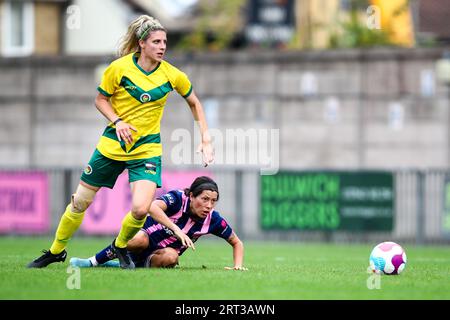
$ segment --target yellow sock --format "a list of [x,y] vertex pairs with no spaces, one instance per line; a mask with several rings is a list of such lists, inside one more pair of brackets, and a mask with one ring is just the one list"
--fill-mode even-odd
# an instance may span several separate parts
[[71,210],[71,203],[66,208],[66,209],[61,219],[56,232],[55,238],[51,247],[49,251],[53,254],[58,254],[62,252],[65,248],[68,242],[72,236],[78,229],[82,222],[85,212],[79,213],[73,213]]
[[132,239],[137,232],[142,228],[144,224],[146,219],[138,220],[133,217],[130,211],[127,214],[122,221],[122,226],[118,236],[117,237],[115,241],[115,243],[116,247],[121,248],[125,248],[127,245],[128,241]]

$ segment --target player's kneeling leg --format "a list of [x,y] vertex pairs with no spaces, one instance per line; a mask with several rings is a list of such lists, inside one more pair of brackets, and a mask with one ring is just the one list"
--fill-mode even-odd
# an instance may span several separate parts
[[178,260],[179,256],[177,251],[175,249],[171,248],[165,248],[163,249],[159,249],[154,251],[147,259],[145,265],[146,267],[163,268],[172,268],[178,265]]
[[138,254],[142,252],[144,250],[148,248],[149,244],[149,239],[147,235],[144,231],[139,231],[127,244],[127,250],[133,253]]

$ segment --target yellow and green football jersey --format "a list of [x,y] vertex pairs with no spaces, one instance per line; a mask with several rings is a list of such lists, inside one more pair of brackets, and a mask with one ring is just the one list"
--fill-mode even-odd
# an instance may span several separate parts
[[137,64],[138,53],[131,53],[112,62],[105,71],[98,91],[109,98],[115,112],[121,119],[136,128],[137,132],[132,131],[133,143],[127,144],[123,141],[119,142],[116,135],[115,126],[110,122],[100,138],[97,148],[101,154],[114,160],[124,161],[154,157],[162,155],[162,149],[160,135],[160,124],[168,94],[174,89],[183,97],[188,97],[192,91],[192,86],[186,74],[164,60],[153,71],[147,72]]

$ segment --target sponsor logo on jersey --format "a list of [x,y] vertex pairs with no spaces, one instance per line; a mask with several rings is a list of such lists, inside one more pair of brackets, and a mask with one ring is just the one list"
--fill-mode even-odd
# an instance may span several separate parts
[[87,165],[84,170],[84,172],[86,175],[90,175],[92,172],[93,171],[91,166],[89,165]]
[[167,226],[162,226],[163,230],[169,235],[172,236],[174,235],[173,231],[166,227]]
[[222,220],[221,222],[221,226],[223,229],[224,230],[220,233],[223,234],[227,231],[229,227],[225,220]]
[[154,175],[156,174],[156,164],[149,162],[144,164],[146,165],[145,166],[146,170],[143,172],[148,173]]
[[221,225],[223,228],[227,227],[227,224],[225,220],[223,220],[221,221]]
[[166,197],[169,203],[169,205],[172,205],[175,201],[174,197],[170,194],[167,194]]
[[151,98],[150,94],[146,93],[143,93],[142,95],[141,93],[140,100],[143,104],[144,103],[148,102],[152,99]]

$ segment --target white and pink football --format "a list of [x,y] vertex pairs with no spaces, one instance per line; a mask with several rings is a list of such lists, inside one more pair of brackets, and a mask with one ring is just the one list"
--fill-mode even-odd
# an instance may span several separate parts
[[398,244],[394,242],[382,242],[373,248],[369,260],[372,271],[378,274],[396,275],[401,273],[404,269],[406,265],[407,259],[406,254],[402,247]]

